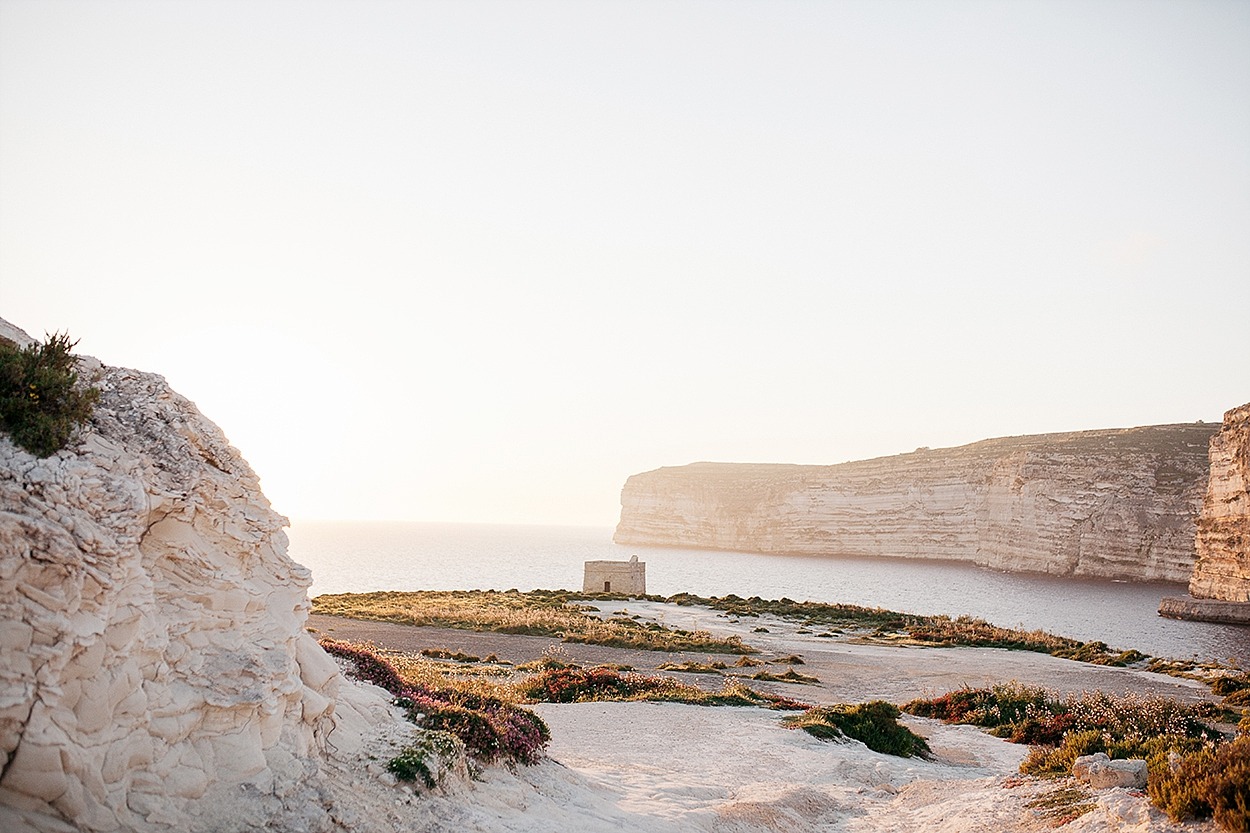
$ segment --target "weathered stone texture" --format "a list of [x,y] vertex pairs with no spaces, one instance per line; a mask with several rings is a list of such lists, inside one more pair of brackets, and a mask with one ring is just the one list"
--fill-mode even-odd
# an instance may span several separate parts
[[1187,581],[1192,570],[1194,525],[1206,480],[1208,441],[1217,425],[1185,424],[994,439],[956,448],[931,450],[829,466],[699,463],[630,476],[622,492],[622,510],[614,541],[628,545],[680,546],[775,553],[880,556],[962,560],[1004,570],[1124,579]]
[[[99,387],[102,396],[89,426],[76,433],[68,449],[38,460],[0,433],[0,649],[0,828],[7,830],[161,830],[338,829],[326,806],[336,787],[326,773],[336,765],[329,751],[358,749],[372,721],[395,721],[383,697],[348,682],[304,628],[310,573],[286,556],[285,519],[271,509],[253,472],[220,431],[157,375],[110,367],[84,357],[79,375]],[[1,321],[0,334],[23,344],[29,337]]]
[[1196,546],[1197,558],[1189,587],[1190,595],[1200,599],[1214,599],[1232,602],[1250,602],[1250,458],[1250,402],[1226,412],[1220,432],[1212,438],[1209,448],[1209,481],[1197,526]]

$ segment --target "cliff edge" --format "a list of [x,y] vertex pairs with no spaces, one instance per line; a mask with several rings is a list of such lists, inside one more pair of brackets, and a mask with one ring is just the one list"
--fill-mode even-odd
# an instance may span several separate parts
[[630,477],[623,488],[621,517],[613,540],[622,544],[690,547],[772,553],[877,556],[962,560],[1002,570],[1133,580],[1188,581],[1192,570],[1195,524],[1207,478],[1207,445],[1219,426],[1197,423],[992,439],[954,448],[930,450],[828,466],[704,463],[664,468]]
[[1236,602],[1250,602],[1250,402],[1226,412],[1221,429],[1212,439],[1209,448],[1210,473],[1208,486],[1197,525],[1196,561],[1189,587],[1190,595],[1196,598]]
[[[78,375],[101,391],[90,423],[74,433],[68,447],[42,460],[0,437],[0,829],[50,831],[389,830],[395,795],[359,776],[369,745],[412,734],[379,689],[352,683],[304,629],[310,573],[286,556],[285,519],[270,508],[255,474],[216,426],[157,376],[79,358]],[[0,336],[23,347],[31,341],[25,333],[0,319]]]

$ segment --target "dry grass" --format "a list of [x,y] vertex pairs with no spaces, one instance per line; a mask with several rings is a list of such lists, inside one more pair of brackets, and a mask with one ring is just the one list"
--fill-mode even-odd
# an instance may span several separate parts
[[417,591],[322,595],[313,600],[313,613],[404,624],[553,637],[569,642],[596,644],[614,647],[673,652],[686,651],[745,654],[755,652],[735,637],[715,639],[706,631],[687,631],[667,628],[654,624],[642,625],[625,618],[602,619],[588,614],[595,608],[570,602],[567,594],[538,591],[528,593],[487,591]]

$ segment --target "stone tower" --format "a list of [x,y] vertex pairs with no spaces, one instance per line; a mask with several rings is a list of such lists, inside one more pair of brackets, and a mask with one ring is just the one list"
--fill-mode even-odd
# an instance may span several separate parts
[[597,560],[585,562],[583,593],[617,593],[629,595],[646,595],[645,562],[640,562],[635,554],[627,561]]

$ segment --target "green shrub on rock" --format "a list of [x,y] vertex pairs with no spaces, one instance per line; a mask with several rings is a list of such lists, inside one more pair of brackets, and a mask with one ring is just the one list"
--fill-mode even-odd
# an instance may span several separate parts
[[895,705],[879,700],[854,705],[840,704],[814,707],[802,713],[783,718],[783,724],[790,728],[801,729],[822,740],[832,740],[845,736],[862,742],[872,751],[904,757],[928,757],[930,750],[925,740],[897,722],[901,712]]
[[65,446],[74,428],[86,422],[100,393],[96,388],[80,388],[75,370],[76,359],[71,352],[76,343],[65,333],[50,335],[45,343],[20,348],[6,340],[0,338],[0,429],[9,434],[14,443],[38,457],[48,457]]

